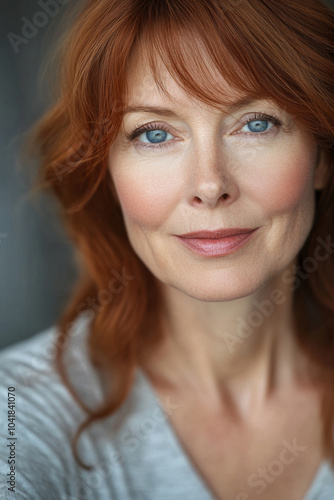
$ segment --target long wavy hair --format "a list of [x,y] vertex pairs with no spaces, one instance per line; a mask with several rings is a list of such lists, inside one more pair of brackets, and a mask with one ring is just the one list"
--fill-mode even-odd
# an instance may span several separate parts
[[[108,167],[108,152],[120,129],[127,103],[129,70],[138,53],[145,53],[158,88],[167,93],[159,76],[157,62],[162,61],[171,75],[188,94],[208,104],[218,107],[229,103],[229,98],[209,72],[212,64],[229,85],[245,96],[271,99],[290,114],[301,128],[311,133],[317,145],[326,155],[329,167],[325,188],[316,193],[316,212],[312,230],[298,257],[300,267],[307,275],[294,290],[295,334],[301,349],[318,369],[322,398],[323,444],[324,454],[334,463],[333,423],[334,415],[334,271],[332,247],[328,246],[328,258],[319,261],[311,273],[307,265],[313,257],[320,238],[326,242],[333,229],[334,213],[334,14],[324,2],[317,0],[90,0],[80,3],[80,8],[62,39],[57,54],[57,95],[48,112],[36,123],[29,140],[29,148],[38,157],[40,167],[35,186],[53,194],[59,202],[61,217],[76,250],[81,273],[70,300],[57,323],[58,330],[56,364],[62,379],[87,416],[78,428],[72,443],[74,455],[82,467],[90,468],[81,461],[77,451],[77,441],[82,431],[93,422],[110,415],[122,405],[131,389],[136,367],[163,339],[162,317],[163,303],[159,282],[135,253],[128,239],[121,211]],[[81,313],[89,318],[88,348],[91,362],[106,378],[105,398],[98,408],[90,408],[79,397],[68,376],[64,357],[72,326]],[[116,290],[112,278],[117,274],[123,278],[123,286]],[[88,297],[97,299],[98,307],[89,306]]]

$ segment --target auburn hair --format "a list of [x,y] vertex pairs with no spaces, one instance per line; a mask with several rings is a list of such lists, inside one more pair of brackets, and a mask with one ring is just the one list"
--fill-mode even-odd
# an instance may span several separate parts
[[[127,82],[129,69],[139,53],[146,55],[157,87],[167,93],[160,78],[157,63],[161,60],[171,75],[186,92],[205,103],[218,107],[229,103],[229,97],[209,69],[213,66],[230,86],[246,97],[270,99],[288,112],[299,126],[313,135],[315,142],[326,156],[330,168],[324,189],[316,192],[316,214],[310,234],[298,257],[300,268],[308,275],[293,292],[295,332],[300,347],[317,369],[321,387],[324,455],[334,464],[333,421],[334,417],[334,270],[332,250],[328,249],[329,257],[318,262],[314,272],[308,272],[306,264],[314,253],[320,237],[326,242],[333,231],[334,211],[334,14],[326,4],[318,0],[89,0],[81,3],[73,21],[62,37],[57,58],[57,94],[48,112],[36,123],[27,146],[39,160],[39,172],[35,187],[49,191],[59,200],[60,215],[76,250],[81,273],[70,300],[57,323],[59,331],[56,356],[57,368],[65,384],[87,415],[75,434],[72,445],[75,457],[82,467],[90,468],[81,461],[77,451],[77,441],[82,431],[93,422],[110,415],[122,405],[132,386],[135,370],[147,352],[152,352],[163,339],[162,317],[163,303],[159,282],[135,253],[129,241],[108,167],[108,152],[121,127],[128,94]],[[107,388],[104,400],[98,408],[89,408],[77,394],[67,374],[64,357],[72,326],[81,313],[89,318],[89,353],[92,364],[104,374]],[[132,277],[131,281],[103,305],[101,290],[107,290],[114,270]],[[94,310],[87,305],[87,297],[101,297],[102,306]]]

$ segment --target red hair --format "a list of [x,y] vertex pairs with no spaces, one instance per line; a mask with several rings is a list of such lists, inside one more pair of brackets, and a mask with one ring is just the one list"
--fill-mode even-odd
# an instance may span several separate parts
[[[314,255],[319,236],[325,240],[332,234],[334,215],[334,66],[333,53],[334,13],[318,0],[121,0],[88,0],[83,6],[63,39],[59,64],[59,94],[53,106],[36,125],[29,146],[39,155],[41,167],[36,186],[50,190],[60,202],[62,218],[79,256],[81,275],[70,302],[58,322],[57,366],[65,384],[88,415],[79,428],[74,440],[75,445],[80,434],[89,424],[114,412],[122,405],[132,385],[135,369],[147,352],[151,351],[162,341],[163,332],[161,320],[163,304],[158,281],[133,250],[128,239],[108,167],[108,151],[120,129],[127,100],[127,78],[129,69],[137,54],[144,51],[158,87],[166,92],[156,64],[160,57],[172,76],[186,92],[204,102],[218,107],[230,101],[210,72],[210,66],[214,66],[229,85],[246,97],[271,99],[293,116],[298,125],[312,134],[316,143],[326,155],[330,167],[325,189],[318,193],[315,220],[310,234],[299,255],[300,268]],[[294,292],[296,335],[301,348],[317,368],[321,382],[324,454],[334,462],[333,424],[334,414],[334,274],[333,256],[328,256]],[[133,278],[121,292],[113,295],[107,306],[94,313],[90,309],[89,351],[92,363],[112,381],[101,408],[87,408],[77,395],[67,376],[63,356],[72,323],[84,309],[86,299],[108,289],[113,270],[122,270]],[[81,463],[74,445],[75,458]]]

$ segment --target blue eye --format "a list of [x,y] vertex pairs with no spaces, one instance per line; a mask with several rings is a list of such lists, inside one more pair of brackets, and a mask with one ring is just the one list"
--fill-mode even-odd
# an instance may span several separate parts
[[140,146],[145,147],[150,147],[157,148],[169,145],[170,141],[174,136],[161,124],[150,123],[136,129],[125,137],[131,142],[138,138]]
[[[150,123],[137,128],[131,133],[126,135],[127,140],[131,142],[138,138],[137,146],[144,148],[151,148],[155,149],[172,146],[178,139],[171,140],[174,136],[168,131],[168,127],[165,125],[157,123]],[[282,124],[281,120],[276,116],[270,115],[263,113],[254,113],[248,120],[240,130],[236,133],[240,134],[243,132],[244,135],[257,139],[265,137],[273,132],[272,129],[280,127]],[[249,130],[242,130],[247,126]]]
[[168,132],[164,130],[156,129],[154,130],[150,130],[146,131],[143,135],[149,140],[149,142],[155,143],[159,143],[165,141],[168,135]]
[[[274,127],[279,127],[283,125],[283,124],[279,117],[273,115],[269,115],[265,113],[255,113],[245,124],[240,131],[240,132],[244,131],[249,135],[256,137],[262,134],[270,133]],[[248,127],[249,131],[245,130],[243,131],[244,127]]]
[[253,120],[249,122],[244,126],[250,127],[249,128],[252,133],[253,132],[264,132],[269,129],[268,128],[270,122],[267,120]]

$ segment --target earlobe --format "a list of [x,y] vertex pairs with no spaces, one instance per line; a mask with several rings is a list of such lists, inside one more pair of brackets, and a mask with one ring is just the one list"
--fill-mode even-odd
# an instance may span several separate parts
[[314,174],[314,190],[322,190],[326,186],[329,167],[329,156],[326,151],[319,147],[318,149],[317,162]]

